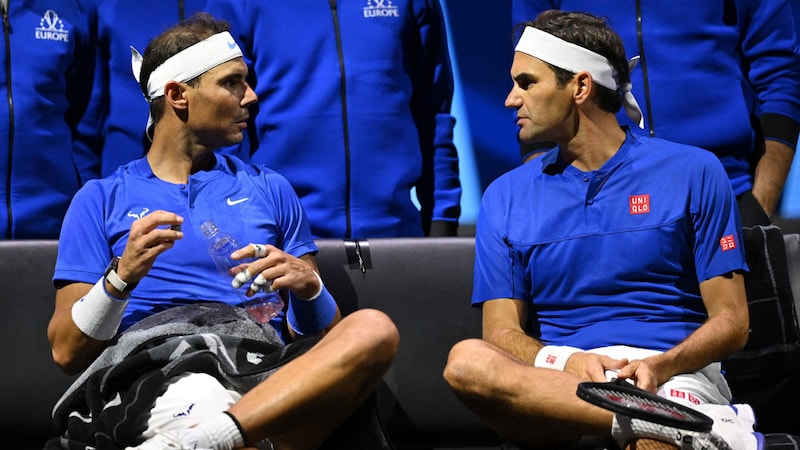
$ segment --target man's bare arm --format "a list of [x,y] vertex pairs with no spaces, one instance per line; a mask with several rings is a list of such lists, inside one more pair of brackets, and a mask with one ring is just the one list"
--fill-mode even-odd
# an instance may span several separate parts
[[[704,304],[708,313],[708,318],[705,323],[682,342],[665,353],[645,359],[646,368],[638,367],[641,362],[635,361],[618,373],[619,378],[635,378],[638,386],[651,391],[674,375],[696,371],[715,361],[721,361],[742,348],[747,341],[749,329],[749,316],[742,273],[731,273],[715,277],[700,283],[700,289]],[[646,372],[634,373],[638,370],[646,370]]]

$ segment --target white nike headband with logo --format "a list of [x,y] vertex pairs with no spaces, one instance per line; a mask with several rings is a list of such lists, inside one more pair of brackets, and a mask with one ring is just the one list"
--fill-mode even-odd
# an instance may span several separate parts
[[[225,31],[214,35],[183,50],[169,58],[152,72],[148,81],[146,100],[149,102],[164,95],[164,86],[171,81],[185,82],[194,79],[212,68],[244,55],[241,50],[229,32]],[[132,57],[131,61],[132,69],[135,79],[139,82],[143,56],[131,45]],[[148,117],[147,128],[148,137],[152,139],[151,128],[153,124],[152,117]]]
[[[609,62],[605,57],[583,47],[566,41],[534,27],[526,26],[514,50],[521,52],[573,73],[587,71],[598,84],[614,91],[619,89],[622,95],[624,109],[626,113],[640,128],[644,128],[644,124],[642,112],[631,91],[631,84],[627,83],[620,88],[615,77],[615,71]],[[627,61],[631,72],[638,62],[638,56]]]

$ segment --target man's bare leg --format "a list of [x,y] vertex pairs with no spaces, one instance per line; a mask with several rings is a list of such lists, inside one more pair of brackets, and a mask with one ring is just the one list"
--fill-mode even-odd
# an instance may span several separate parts
[[378,310],[359,310],[347,316],[312,348],[284,366],[262,383],[243,396],[228,412],[238,419],[251,445],[268,437],[276,450],[315,449],[332,431],[356,410],[373,391],[394,359],[399,341],[397,329],[388,316]]
[[[522,448],[568,448],[584,435],[610,435],[613,413],[585,402],[576,395],[579,379],[567,373],[546,369],[535,368],[486,341],[474,339],[458,343],[451,351],[444,374],[445,379],[463,403],[480,417],[499,434]],[[674,446],[655,441],[638,441],[637,449],[674,449]]]

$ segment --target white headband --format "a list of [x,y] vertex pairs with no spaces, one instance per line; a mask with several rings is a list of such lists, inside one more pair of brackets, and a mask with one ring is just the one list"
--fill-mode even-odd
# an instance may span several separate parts
[[[164,86],[171,81],[185,82],[194,79],[214,67],[244,55],[228,31],[216,34],[181,51],[169,58],[152,72],[148,81],[146,98],[149,102],[164,95]],[[143,57],[135,48],[131,46],[132,59],[131,60],[132,69],[135,79],[139,82]],[[146,128],[147,135],[152,141],[152,133],[153,119],[149,115]]]
[[[597,83],[613,91],[619,89],[623,97],[623,105],[627,115],[642,128],[644,127],[643,115],[639,106],[631,92],[631,84],[627,83],[620,87],[617,82],[614,69],[605,57],[587,49],[559,38],[539,29],[527,26],[523,32],[516,46],[515,51],[521,52],[573,73],[584,71],[589,72]],[[638,56],[628,61],[629,71],[633,70],[639,60]]]
[[[216,34],[181,51],[169,58],[152,72],[148,81],[148,92],[147,97],[149,101],[164,95],[164,86],[170,81],[186,82],[221,64],[242,56],[242,52],[228,31]],[[139,82],[143,56],[131,45],[132,61],[132,68],[135,78]]]

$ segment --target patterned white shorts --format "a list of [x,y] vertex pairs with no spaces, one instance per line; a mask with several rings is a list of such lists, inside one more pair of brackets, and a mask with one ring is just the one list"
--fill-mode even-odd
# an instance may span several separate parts
[[[681,404],[691,407],[701,404],[730,404],[732,400],[732,394],[727,382],[722,375],[721,364],[717,362],[710,364],[697,372],[677,375],[672,377],[658,388],[658,395]],[[663,352],[624,346],[611,346],[588,350],[588,352],[605,355],[615,359],[640,360]],[[616,372],[610,370],[605,373],[609,380],[615,378]]]
[[147,439],[151,438],[158,432],[184,429],[196,424],[207,418],[227,410],[242,397],[238,392],[226,389],[216,378],[204,373],[186,373],[168,380],[166,391],[156,401],[152,409],[147,429],[142,436]]

